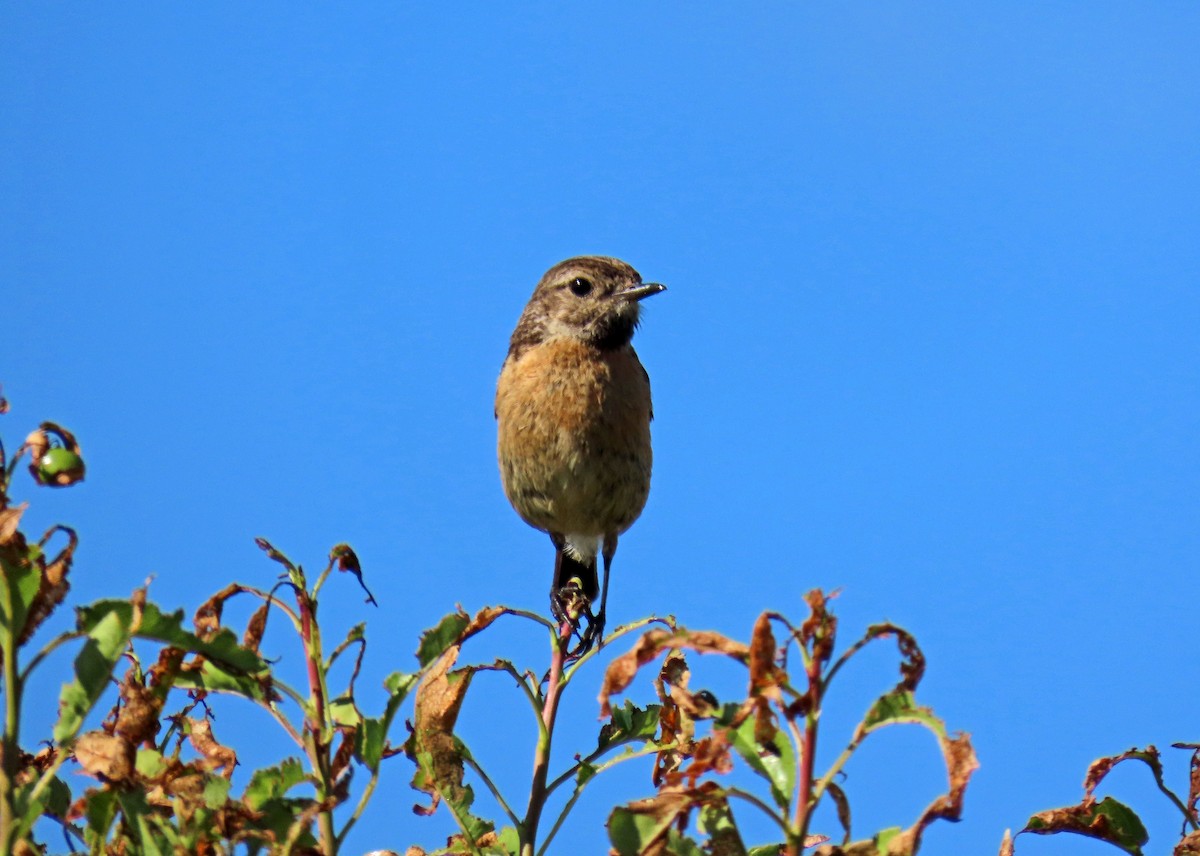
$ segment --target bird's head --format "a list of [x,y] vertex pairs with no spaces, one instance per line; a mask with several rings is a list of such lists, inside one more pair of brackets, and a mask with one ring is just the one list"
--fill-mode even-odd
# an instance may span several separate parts
[[518,337],[538,341],[561,336],[575,338],[602,349],[616,349],[629,343],[639,320],[639,303],[643,299],[666,289],[659,283],[644,283],[636,270],[625,262],[610,257],[584,256],[564,261],[549,269],[537,285],[514,334],[514,348],[518,343]]

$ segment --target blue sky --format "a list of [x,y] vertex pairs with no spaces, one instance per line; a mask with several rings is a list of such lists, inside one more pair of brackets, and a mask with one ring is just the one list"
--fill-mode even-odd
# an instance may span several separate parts
[[[1088,761],[1136,745],[1195,739],[1194,583],[1200,556],[1200,202],[1200,11],[1193,3],[917,4],[477,4],[461,6],[212,4],[161,7],[9,4],[0,9],[0,380],[14,408],[0,427],[10,447],[45,417],[77,431],[90,466],[80,489],[34,495],[33,522],[67,521],[81,529],[74,602],[128,592],[153,573],[156,601],[191,608],[231,578],[264,585],[274,572],[251,542],[259,534],[313,568],[338,540],[355,545],[381,608],[367,609],[348,580],[323,602],[330,624],[370,622],[364,688],[411,664],[418,632],[458,603],[545,609],[551,547],[506,506],[495,469],[492,393],[510,330],[541,271],[571,254],[616,254],[671,289],[649,303],[635,344],[653,379],[655,470],[650,504],[616,556],[609,622],[658,613],[744,637],[764,607],[801,617],[803,591],[838,587],[844,639],[885,617],[914,631],[930,661],[920,698],[973,737],[981,762],[960,825],[934,828],[923,853],[988,853],[1033,811],[1074,802]],[[884,733],[849,770],[857,833],[906,822],[940,790],[937,757],[924,733]],[[395,760],[350,851],[441,842],[449,822],[410,817],[407,762]],[[464,712],[464,728],[506,735],[490,756],[519,789],[531,757],[521,700],[497,679]],[[831,758],[870,699],[895,681],[883,648],[848,672],[825,722]],[[605,802],[649,792],[645,769],[587,796],[567,833],[581,852],[602,852]],[[219,739],[262,746],[246,769],[288,749],[263,717],[230,709],[215,726]],[[1114,773],[1114,793],[1147,809],[1153,851],[1164,852],[1177,827],[1135,770]],[[593,689],[581,685],[559,747],[564,760],[590,740]],[[545,661],[543,638],[504,630],[497,644],[533,668]],[[1100,853],[1089,841],[1020,840],[1019,853]],[[694,663],[717,686],[737,678],[714,664]],[[55,679],[34,698],[52,714]],[[1183,756],[1168,771],[1186,791]]]

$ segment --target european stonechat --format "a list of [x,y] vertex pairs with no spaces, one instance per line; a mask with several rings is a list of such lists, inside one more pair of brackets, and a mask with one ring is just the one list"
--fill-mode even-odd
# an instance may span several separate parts
[[[581,593],[586,599],[587,630],[581,633],[580,652],[602,637],[610,569],[619,538],[641,514],[649,492],[652,462],[650,423],[653,415],[649,379],[630,342],[639,321],[640,300],[665,290],[660,283],[644,283],[635,268],[613,257],[588,256],[569,259],[549,269],[537,285],[516,326],[498,382],[494,413],[498,421],[498,457],[504,491],[515,510],[530,526],[548,533],[556,552],[551,594],[551,609],[558,621],[576,621],[572,600]],[[597,553],[604,559],[603,589],[597,580]],[[592,616],[590,607],[599,595],[599,612]]]

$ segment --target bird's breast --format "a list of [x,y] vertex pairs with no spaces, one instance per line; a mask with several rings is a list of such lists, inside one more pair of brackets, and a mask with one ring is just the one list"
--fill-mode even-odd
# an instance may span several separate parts
[[506,493],[517,511],[534,526],[552,531],[603,534],[626,529],[640,513],[648,493],[652,458],[650,444],[651,404],[649,382],[632,346],[604,352],[576,340],[552,339],[527,349],[505,363],[499,381],[496,400],[500,467]]

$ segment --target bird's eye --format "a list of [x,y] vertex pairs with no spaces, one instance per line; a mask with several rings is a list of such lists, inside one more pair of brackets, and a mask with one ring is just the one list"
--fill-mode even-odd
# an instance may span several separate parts
[[591,281],[585,278],[575,278],[569,285],[570,290],[577,296],[585,296],[591,292],[593,287]]

